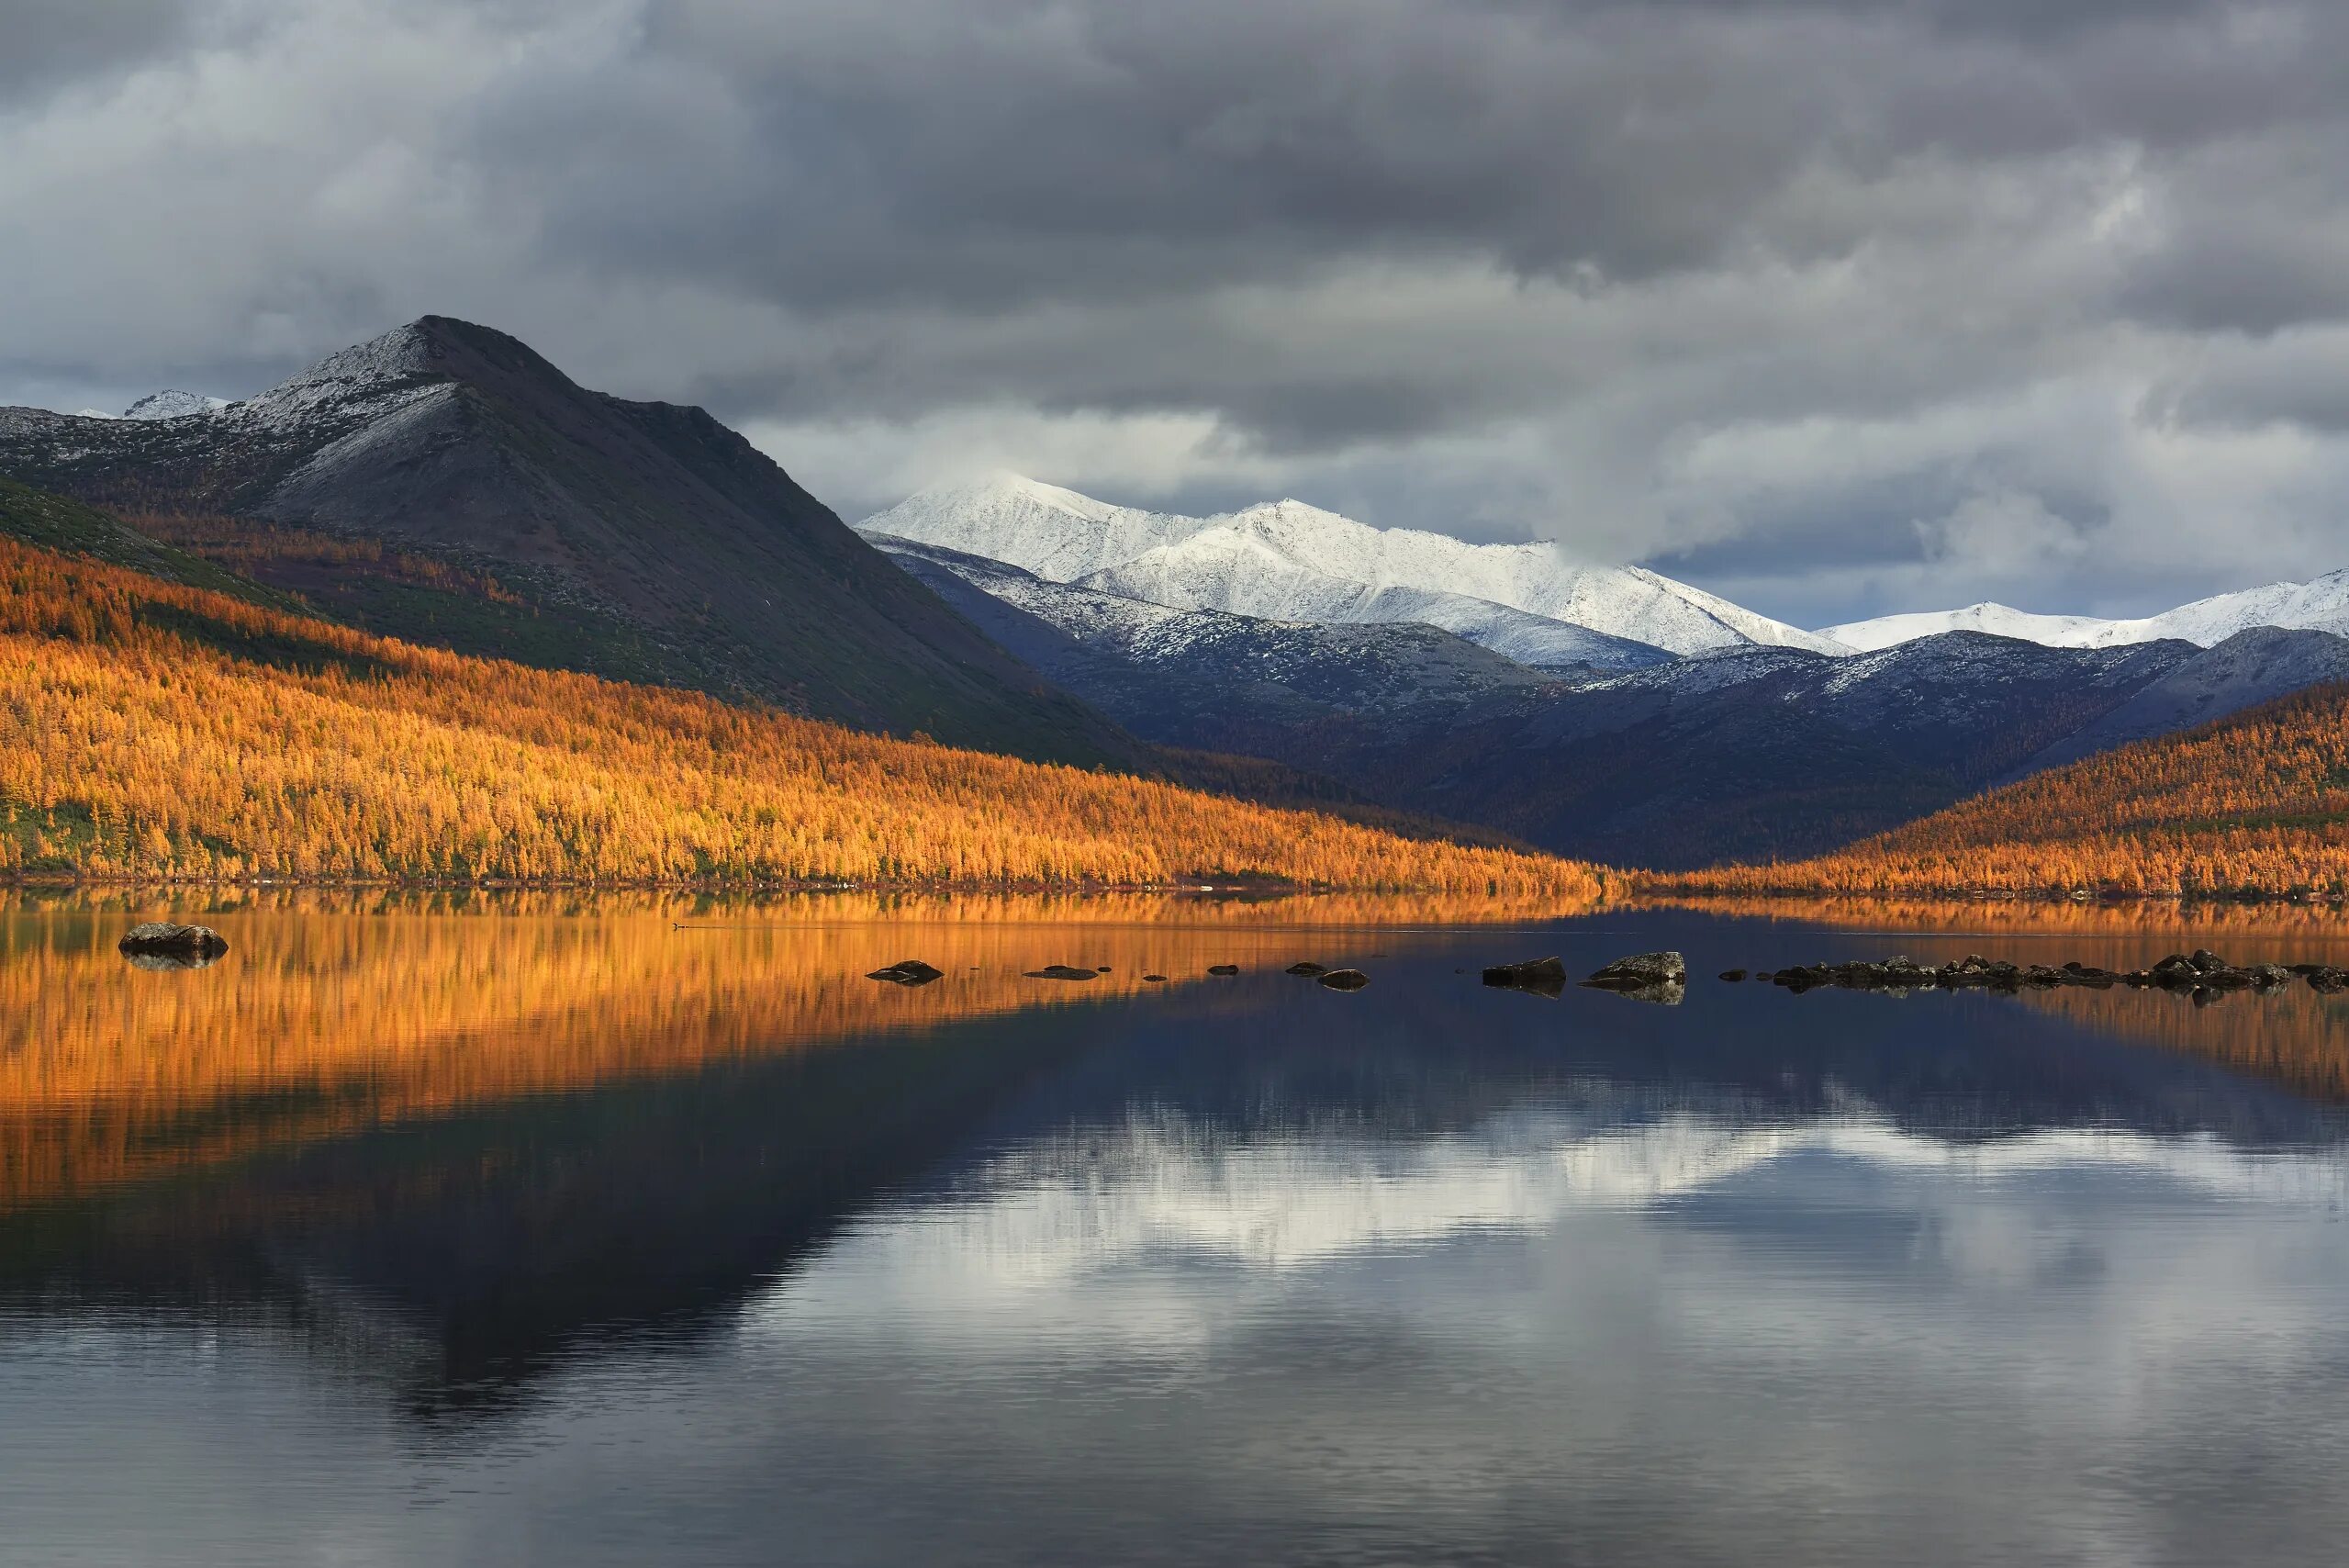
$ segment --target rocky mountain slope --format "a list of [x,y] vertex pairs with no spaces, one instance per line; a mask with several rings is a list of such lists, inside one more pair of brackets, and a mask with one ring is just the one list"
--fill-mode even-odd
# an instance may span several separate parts
[[1827,628],[1820,633],[1859,649],[1876,649],[1952,630],[1978,630],[2056,646],[2103,647],[2173,638],[2212,647],[2246,630],[2266,627],[2349,634],[2349,568],[2301,583],[2286,582],[2206,598],[2147,618],[2115,620],[2080,616],[2035,614],[1988,602],[1957,610],[1897,614]]
[[[371,630],[480,653],[774,702],[803,713],[1032,756],[1091,762],[1133,760],[1132,741],[1018,664],[876,553],[747,442],[699,409],[621,399],[579,386],[519,341],[484,327],[431,316],[330,357],[269,392],[199,417],[102,420],[0,409],[0,475],[129,511],[164,533],[190,520],[229,520],[267,532],[240,542],[245,569]],[[441,564],[445,572],[381,569],[370,553]],[[204,551],[234,532],[207,525],[184,542]]]
[[2096,721],[2030,759],[2008,777],[2019,778],[2147,738],[2185,731],[2318,684],[2349,680],[2349,639],[2325,632],[2257,627],[2238,633],[2187,660]]
[[1218,517],[1189,518],[1120,507],[1013,475],[924,491],[862,523],[862,529],[1007,562],[1042,577],[1183,609],[1215,610],[1281,621],[1356,623],[1416,621],[1445,627],[1522,663],[1551,667],[1580,663],[1624,669],[1656,661],[1651,649],[1683,655],[1767,644],[1840,653],[1840,645],[1642,568],[1577,566],[1550,544],[1473,544],[1433,532],[1376,529],[1294,500],[1266,503]]
[[229,400],[179,389],[166,389],[140,398],[118,415],[110,415],[97,409],[84,409],[77,417],[83,418],[157,420],[207,415],[229,407]]
[[1854,658],[1769,648],[1677,663],[1580,687],[1489,700],[1444,725],[1319,748],[1323,767],[1380,799],[1413,802],[1412,809],[1486,823],[1527,841],[1623,864],[1681,868],[1719,860],[1815,854],[1939,809],[2003,776],[2123,704],[2197,655],[2192,645],[2173,642],[2104,650],[2061,650],[1975,633],[1952,633]]
[[1277,622],[1210,610],[1178,610],[1046,579],[1001,562],[880,534],[867,537],[1011,652],[1057,683],[1149,740],[1192,747],[1259,753],[1279,747],[1280,731],[1342,715],[1388,723],[1419,711],[1448,711],[1484,697],[1549,685],[1552,678],[1437,628],[1418,624],[1329,625]]

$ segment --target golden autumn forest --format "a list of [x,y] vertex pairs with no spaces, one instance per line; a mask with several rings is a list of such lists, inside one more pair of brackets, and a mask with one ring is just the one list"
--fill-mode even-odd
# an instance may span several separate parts
[[1695,891],[1872,894],[1955,892],[2198,898],[2349,894],[2349,684],[2310,688],[2187,732],[2135,743],[1999,789],[1835,853],[1795,863],[1730,867],[1656,879],[1660,888]]
[[877,736],[698,695],[470,657],[363,633],[291,611],[0,538],[0,877],[671,882],[1157,883],[1233,877],[1355,888],[1597,896],[1597,872],[1557,858],[1411,838],[1313,812],[1269,808],[1154,781]]
[[1611,873],[1557,858],[1404,834],[1318,812],[1271,807],[1158,781],[885,737],[676,689],[479,658],[354,631],[87,509],[6,485],[0,540],[0,878],[664,884],[1151,885],[1229,879],[1359,889],[1512,894],[1588,903],[1606,893],[2216,897],[2349,894],[2349,687],[2319,687],[2188,732],[2139,743],[1981,795],[1908,825],[1813,859],[1665,875]]

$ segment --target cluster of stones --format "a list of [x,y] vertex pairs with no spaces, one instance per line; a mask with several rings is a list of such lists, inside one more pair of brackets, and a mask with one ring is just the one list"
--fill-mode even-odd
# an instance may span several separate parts
[[[2321,964],[2236,966],[2205,948],[2190,954],[2173,954],[2148,969],[2123,971],[2102,969],[2074,961],[2059,966],[2012,963],[1971,954],[1952,963],[1933,967],[1902,955],[1883,960],[1815,964],[1751,971],[1751,978],[1798,991],[1825,987],[1859,990],[1985,989],[2006,991],[2070,987],[2102,989],[2122,986],[2186,991],[2275,991],[2302,980],[2318,991],[2332,993],[2349,989],[2349,969]],[[1735,969],[1724,972],[1723,980],[1744,980],[1749,971]]]
[[[1676,951],[1661,951],[1630,956],[1610,963],[1579,982],[1583,985],[1646,1002],[1677,1004],[1685,993],[1686,967],[1683,956]],[[1481,974],[1486,986],[1526,991],[1552,998],[1561,995],[1567,983],[1567,972],[1560,958],[1550,958],[1488,967]]]

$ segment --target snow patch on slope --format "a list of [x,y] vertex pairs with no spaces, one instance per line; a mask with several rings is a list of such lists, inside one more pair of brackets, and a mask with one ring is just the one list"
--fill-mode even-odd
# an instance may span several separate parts
[[429,335],[419,324],[410,323],[368,342],[339,352],[267,392],[222,409],[220,417],[271,431],[288,431],[312,427],[328,419],[347,423],[390,411],[450,385],[433,366]]
[[132,403],[119,417],[133,420],[156,420],[205,416],[215,413],[229,406],[228,399],[176,389],[166,389],[148,395]]

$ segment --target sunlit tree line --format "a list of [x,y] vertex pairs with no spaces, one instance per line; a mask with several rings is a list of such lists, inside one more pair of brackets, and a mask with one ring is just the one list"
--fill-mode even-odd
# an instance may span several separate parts
[[2349,684],[2311,689],[2184,734],[2136,743],[1995,790],[1842,851],[1802,862],[1727,868],[1665,879],[1666,885],[1736,891],[2100,893],[2187,898],[2349,894]]
[[871,735],[688,693],[483,660],[381,638],[0,540],[0,875],[487,880],[1156,883],[1218,877],[1260,877],[1340,887],[1596,896],[1599,881],[1588,867],[1494,849],[1414,840],[1308,812],[1275,810],[1146,780]]

